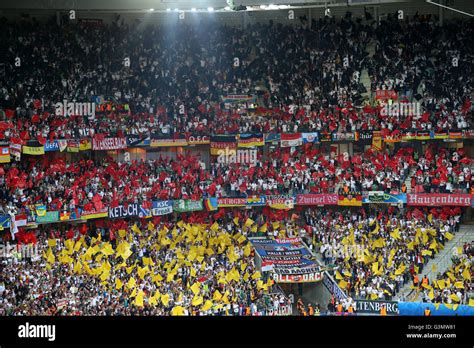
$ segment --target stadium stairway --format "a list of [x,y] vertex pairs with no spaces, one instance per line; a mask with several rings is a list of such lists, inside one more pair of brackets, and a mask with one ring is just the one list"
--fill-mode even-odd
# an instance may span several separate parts
[[405,183],[407,190],[406,192],[409,193],[411,193],[411,188],[412,190],[411,183],[411,179],[414,174],[415,176],[416,170],[417,172],[417,167],[414,167],[409,170],[409,173],[406,178],[404,183]]
[[[463,246],[465,242],[470,242],[474,241],[474,224],[464,224],[460,226],[459,231],[455,233],[453,239],[447,242],[443,250],[439,250],[441,251],[423,267],[423,272],[419,274],[420,281],[426,274],[431,284],[433,279],[435,279],[437,274],[445,272],[452,264],[452,257],[457,253],[457,248]],[[413,282],[409,281],[400,291],[398,297],[403,298],[408,301],[415,301],[420,300],[419,296],[419,292],[411,288]]]
[[[366,68],[361,71],[360,79],[360,83],[362,83],[365,88],[367,92],[362,94],[363,97],[369,99],[371,98],[371,79],[368,73],[368,71]],[[368,54],[370,59],[372,58],[375,52],[375,42],[376,41],[372,40],[368,43],[366,50]]]

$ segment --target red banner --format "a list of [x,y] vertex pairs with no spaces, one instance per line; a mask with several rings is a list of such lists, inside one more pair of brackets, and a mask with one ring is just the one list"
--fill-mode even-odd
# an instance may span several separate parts
[[289,274],[281,274],[273,273],[273,277],[276,282],[281,283],[295,283],[310,282],[314,282],[322,280],[323,277],[322,272],[312,272],[314,273],[300,274],[295,274],[297,275]]
[[218,207],[230,207],[241,206],[245,206],[247,202],[247,198],[218,198]]
[[285,147],[300,146],[302,145],[302,137],[301,133],[296,133],[292,134],[281,134],[281,147]]
[[93,138],[93,150],[107,150],[126,149],[127,145],[126,138],[105,138],[101,139],[97,137]]
[[338,195],[336,194],[298,194],[296,197],[296,204],[299,205],[337,205],[338,201]]
[[416,206],[471,206],[472,202],[471,194],[407,194],[407,205]]
[[388,99],[397,100],[398,98],[396,91],[392,90],[377,90],[376,93],[376,99],[380,99],[384,100]]

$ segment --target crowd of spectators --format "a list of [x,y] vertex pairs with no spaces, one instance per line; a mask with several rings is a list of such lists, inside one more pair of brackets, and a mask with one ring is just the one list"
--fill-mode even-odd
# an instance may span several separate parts
[[[147,136],[190,132],[196,135],[247,132],[278,132],[384,130],[390,133],[402,130],[429,130],[442,131],[468,129],[471,125],[472,59],[473,21],[447,21],[442,28],[424,18],[414,17],[403,21],[388,20],[375,27],[360,20],[325,18],[308,25],[252,24],[243,29],[208,22],[198,26],[182,25],[172,28],[120,21],[93,26],[77,23],[63,23],[59,31],[55,20],[40,22],[33,19],[14,23],[4,19],[0,25],[1,39],[7,49],[0,58],[4,73],[0,79],[0,108],[4,109],[6,118],[0,125],[2,138],[35,139],[39,137],[52,139],[90,137],[96,134],[123,135],[130,134]],[[421,102],[422,115],[381,115],[379,106],[361,95],[366,91],[361,82],[361,73],[366,69],[372,84],[372,92],[378,89],[394,89],[402,100]],[[97,105],[96,116],[56,115],[56,102],[91,102],[93,96],[101,96],[112,103],[103,109]],[[229,94],[248,94],[257,96],[259,106],[250,111],[235,106],[227,109],[221,97]],[[375,55],[368,54],[368,45],[375,45]],[[234,66],[234,58],[239,58],[239,67]],[[452,64],[452,58],[458,58],[457,67]]]
[[14,257],[3,258],[0,274],[0,315],[7,315],[253,315],[266,315],[278,313],[280,308],[289,305],[288,299],[280,292],[273,291],[274,283],[271,277],[261,275],[255,268],[253,254],[250,244],[238,226],[228,230],[223,226],[208,226],[180,221],[174,223],[132,222],[117,220],[92,227],[69,227],[64,231],[53,228],[41,231],[22,231],[18,238],[37,244],[36,254],[31,257],[23,257],[21,252],[14,252]]
[[352,297],[375,300],[389,300],[394,298],[403,285],[410,282],[422,271],[424,266],[456,232],[460,221],[461,212],[460,208],[434,208],[428,211],[417,209],[402,210],[392,207],[368,211],[366,209],[342,211],[323,209],[309,209],[305,211],[306,223],[311,227],[314,247],[318,247],[325,263],[337,267],[334,276],[340,287]]

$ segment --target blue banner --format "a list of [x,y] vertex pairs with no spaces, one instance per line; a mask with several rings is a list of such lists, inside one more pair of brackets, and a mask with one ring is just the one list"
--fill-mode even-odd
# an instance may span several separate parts
[[56,140],[51,141],[47,140],[44,146],[44,151],[47,152],[59,151],[59,142]]
[[319,141],[319,133],[317,132],[314,132],[310,133],[301,133],[302,135],[302,139],[304,144],[307,143],[318,143]]
[[[455,311],[453,305],[447,305],[452,308],[448,308],[445,304],[434,304],[430,303],[410,302],[399,302],[398,306],[400,315],[411,316],[423,316],[426,308],[429,308],[432,316],[474,316],[474,307],[466,305],[459,305]],[[436,308],[438,305],[438,309]]]
[[152,215],[154,216],[158,216],[170,214],[173,212],[173,202],[172,200],[168,200],[166,201],[153,201]]
[[4,216],[0,216],[0,229],[9,228],[10,226],[10,216],[8,215],[2,215]]
[[279,133],[268,133],[270,134],[265,134],[265,142],[279,142],[281,139],[281,137]]
[[137,203],[133,203],[128,205],[129,206],[120,205],[114,208],[109,208],[108,213],[109,218],[115,218],[134,217],[138,217],[143,218],[151,216],[150,209],[144,208],[141,204]]
[[389,194],[382,191],[368,191],[370,192],[364,192],[362,202],[366,204],[370,203],[374,204],[378,203],[389,204],[396,204],[401,203],[406,204],[407,200],[406,194]]
[[300,238],[289,238],[273,240],[266,238],[264,239],[252,239],[251,242],[262,261],[262,269],[267,268],[273,269],[275,282],[288,283],[315,282],[322,280],[322,273],[320,267],[313,259],[312,255],[302,242]]

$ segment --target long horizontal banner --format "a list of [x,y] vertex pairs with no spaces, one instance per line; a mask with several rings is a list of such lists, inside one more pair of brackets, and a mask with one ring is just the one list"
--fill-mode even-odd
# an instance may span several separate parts
[[165,139],[151,139],[150,146],[153,147],[169,147],[186,146],[188,145],[187,140],[184,138],[178,138],[174,139],[172,138],[169,138]]
[[172,200],[168,200],[166,201],[153,201],[152,214],[154,216],[158,216],[170,214],[173,212],[173,202]]
[[[426,131],[397,131],[381,136],[379,131],[366,130],[351,132],[324,132],[296,133],[241,134],[221,135],[199,135],[179,134],[177,138],[150,137],[144,138],[137,135],[128,135],[124,137],[107,137],[97,135],[93,138],[71,139],[55,139],[48,140],[42,145],[37,141],[29,141],[24,145],[10,143],[6,141],[5,147],[9,146],[11,156],[18,156],[22,153],[32,155],[43,155],[47,152],[75,152],[91,150],[100,151],[125,149],[129,147],[172,147],[194,145],[211,145],[211,154],[218,155],[220,150],[262,146],[266,143],[280,143],[281,147],[291,147],[309,143],[332,142],[356,142],[377,144],[382,141],[386,143],[393,143],[405,141],[428,140],[436,140],[453,141],[474,138],[474,128],[460,131],[446,131],[442,132]],[[7,163],[6,149],[4,154],[3,163]]]
[[273,240],[267,238],[263,239],[252,239],[251,242],[261,259],[263,264],[268,268],[272,269],[275,281],[282,283],[290,283],[317,282],[323,279],[322,273],[320,267],[315,261],[311,260],[312,255],[302,242],[301,238],[295,238],[277,239]]
[[265,206],[269,196],[251,196],[247,197],[222,197],[217,199],[217,203],[219,208],[224,207],[233,207],[256,206]]
[[221,135],[217,136],[211,136],[210,143],[210,154],[213,155],[218,155],[220,154],[227,149],[227,151],[232,151],[237,149],[236,135]]
[[94,137],[92,141],[92,149],[95,150],[109,150],[126,149],[127,147],[127,142],[126,138],[121,138],[117,137],[111,138],[104,138]]
[[336,203],[340,206],[362,206],[362,193],[360,192],[349,192],[347,193],[339,194],[338,203]]
[[237,137],[237,146],[240,148],[244,148],[255,147],[264,146],[265,143],[263,134],[239,134]]
[[337,205],[338,203],[338,198],[339,198],[337,194],[299,194],[297,195],[296,196],[296,204],[299,205]]
[[469,194],[449,194],[436,193],[432,194],[407,194],[407,206],[431,206],[433,207],[438,206],[471,206],[472,202],[472,196]]
[[180,199],[182,200],[174,200],[173,203],[173,210],[179,213],[180,212],[187,212],[200,211],[204,209],[203,203],[202,199],[194,201],[195,200],[186,200]]
[[399,314],[398,305],[398,301],[391,301],[369,300],[364,300],[356,299],[356,312],[361,313],[380,314],[380,311],[383,305],[385,307],[387,314],[397,315]]
[[364,192],[362,202],[367,204],[372,203],[398,204],[401,203],[406,204],[407,200],[406,194],[388,194],[382,191],[370,191],[365,193]]
[[293,209],[295,204],[295,198],[294,196],[286,195],[271,195],[266,197],[266,205],[274,209],[286,210],[287,209]]
[[141,204],[137,203],[133,203],[126,206],[124,205],[120,205],[114,208],[109,208],[109,212],[108,217],[111,218],[138,217],[143,218],[151,216],[150,209],[148,209]]
[[[474,206],[474,201],[471,194],[387,194],[380,191],[370,191],[354,195],[320,194],[274,195],[265,196],[233,197],[210,198],[203,200],[172,200],[147,202],[147,204],[136,203],[127,205],[120,205],[113,208],[105,207],[98,211],[78,208],[73,211],[47,211],[45,205],[35,205],[26,207],[27,222],[23,223],[22,220],[17,220],[17,226],[32,226],[38,223],[49,223],[79,220],[87,220],[101,218],[147,217],[165,215],[175,212],[179,213],[205,210],[214,211],[219,208],[236,207],[261,207],[265,206],[275,209],[293,209],[295,205],[300,206],[322,206],[326,205],[359,206],[363,204],[405,204],[409,206],[426,206],[430,207],[445,206],[458,206],[463,207]],[[0,230],[10,227],[10,217],[6,215],[0,215]],[[15,216],[19,219],[24,215]]]

